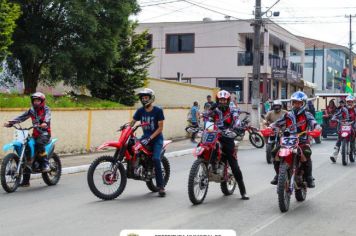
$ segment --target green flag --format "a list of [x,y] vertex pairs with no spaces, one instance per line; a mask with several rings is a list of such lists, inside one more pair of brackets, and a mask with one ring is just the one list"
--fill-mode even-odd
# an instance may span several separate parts
[[349,76],[346,76],[346,82],[345,93],[348,93],[353,94],[353,91],[350,78]]

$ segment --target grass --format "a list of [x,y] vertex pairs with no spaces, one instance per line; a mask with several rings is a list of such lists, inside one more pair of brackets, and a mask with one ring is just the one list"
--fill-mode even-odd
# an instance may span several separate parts
[[[46,95],[46,104],[51,108],[120,108],[125,107],[124,105],[110,101],[100,99],[82,95],[72,96],[60,96]],[[4,94],[0,93],[0,108],[25,108],[30,107],[31,103],[30,102],[30,97],[25,95],[17,94]]]

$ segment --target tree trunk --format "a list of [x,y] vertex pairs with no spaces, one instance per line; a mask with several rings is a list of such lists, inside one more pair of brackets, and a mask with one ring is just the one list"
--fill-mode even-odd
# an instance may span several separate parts
[[24,82],[24,86],[25,86],[24,90],[24,94],[28,95],[36,92],[37,86],[38,86],[39,70],[38,70],[31,68],[32,69],[23,70]]

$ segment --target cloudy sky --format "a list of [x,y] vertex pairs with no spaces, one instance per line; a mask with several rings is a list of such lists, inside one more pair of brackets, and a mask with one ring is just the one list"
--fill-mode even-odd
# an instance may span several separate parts
[[[344,17],[347,15],[356,15],[356,0],[280,0],[271,10],[280,12],[280,16],[270,18],[294,34],[307,37],[338,44],[348,46],[349,42],[349,18]],[[214,20],[223,20],[225,15],[229,15],[234,19],[249,19],[254,17],[253,13],[255,2],[254,0],[139,0],[142,11],[134,18],[141,22],[161,22],[201,20],[206,16]],[[262,10],[265,11],[278,0],[262,0]],[[356,29],[356,16],[353,19],[353,32]],[[356,34],[353,33],[353,42],[356,43]],[[354,50],[356,49],[356,44]]]

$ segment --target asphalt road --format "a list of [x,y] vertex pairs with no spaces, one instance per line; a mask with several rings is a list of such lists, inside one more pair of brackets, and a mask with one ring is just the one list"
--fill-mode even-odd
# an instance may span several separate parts
[[118,199],[111,201],[102,201],[96,198],[90,191],[87,185],[85,173],[65,175],[57,186],[47,187],[41,179],[32,180],[30,188],[21,188],[16,193],[8,194],[0,189],[0,235],[118,235],[122,229],[233,229],[240,235],[356,235],[356,174],[356,165],[352,164],[346,167],[342,166],[339,159],[337,164],[331,164],[328,157],[332,150],[335,141],[326,141],[312,147],[313,152],[314,176],[316,180],[316,188],[308,191],[307,200],[302,203],[296,202],[292,197],[291,208],[288,213],[281,213],[278,207],[276,188],[268,183],[274,175],[273,166],[265,164],[265,150],[240,150],[239,155],[239,161],[243,172],[248,193],[251,198],[248,202],[241,200],[237,189],[234,195],[228,197],[222,196],[219,184],[211,183],[209,187],[209,191],[204,203],[198,206],[192,206],[189,200],[187,192],[187,178],[194,158],[190,155],[170,159],[172,171],[166,198],[158,198],[155,193],[150,193],[143,182],[129,180],[124,192]]

